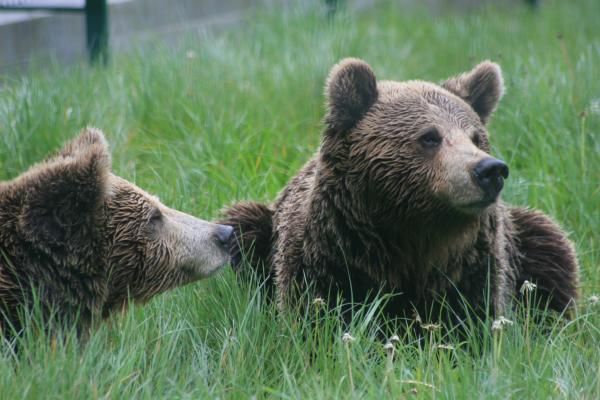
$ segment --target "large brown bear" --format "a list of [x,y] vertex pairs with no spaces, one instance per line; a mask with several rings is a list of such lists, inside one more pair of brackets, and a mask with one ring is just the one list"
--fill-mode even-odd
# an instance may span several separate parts
[[103,134],[98,130],[86,129],[56,155],[37,165],[12,181],[0,183],[0,327],[8,338],[22,329],[22,317],[37,303],[45,316],[55,315],[61,323],[78,321],[78,330],[83,334],[92,320],[99,320],[125,305],[128,299],[142,302],[161,292],[208,276],[229,262],[228,243],[233,236],[231,227],[209,223],[166,207],[156,198],[110,172],[110,155]]
[[422,315],[441,311],[433,305],[444,301],[459,318],[466,308],[482,312],[488,305],[495,316],[505,313],[525,280],[537,284],[537,296],[542,305],[561,312],[568,309],[578,294],[578,265],[572,245],[558,226],[548,217],[536,211],[507,205],[498,198],[509,171],[505,163],[491,156],[486,124],[503,94],[503,80],[499,65],[485,61],[469,72],[447,80],[440,85],[421,81],[378,81],[369,65],[359,59],[345,59],[332,69],[326,84],[327,112],[320,150],[302,169],[270,206],[244,201],[226,210],[226,222],[235,228],[237,241],[233,249],[234,263],[239,264],[243,255],[250,265],[272,283],[280,304],[293,304],[307,287],[312,287],[314,295],[327,298],[332,305],[340,294],[345,303],[363,302],[378,291],[395,294],[386,308],[394,316],[409,317],[416,311]]

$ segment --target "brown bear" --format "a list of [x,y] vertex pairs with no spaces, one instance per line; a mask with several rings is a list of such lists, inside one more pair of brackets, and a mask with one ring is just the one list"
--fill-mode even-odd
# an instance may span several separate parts
[[128,299],[143,302],[161,292],[209,276],[229,262],[229,241],[233,236],[231,227],[209,223],[165,206],[157,199],[131,183],[111,173],[109,149],[101,131],[88,128],[54,156],[36,165],[14,180],[0,183],[0,327],[8,338],[21,331],[23,324],[22,317],[34,307],[41,308],[44,318],[54,315],[61,323],[75,323],[80,333],[90,326],[90,322],[99,320],[127,304]]
[[394,316],[410,318],[416,310],[420,315],[441,312],[434,304],[446,303],[460,319],[470,309],[500,315],[506,312],[525,280],[537,284],[536,294],[541,305],[562,312],[569,309],[578,294],[578,265],[572,244],[550,218],[537,211],[507,205],[498,197],[510,170],[505,163],[491,156],[486,124],[503,94],[503,79],[499,65],[488,61],[482,62],[470,71],[449,79],[439,85],[422,81],[378,81],[369,65],[359,59],[345,59],[332,68],[326,84],[327,111],[320,149],[283,190],[271,206],[245,201],[225,210],[225,223],[234,227],[236,238],[232,249],[233,263],[239,266],[243,257],[273,285],[280,305],[292,305],[309,286],[313,295],[328,299],[332,305],[340,295],[344,303],[361,303],[377,292],[394,293],[386,309]]

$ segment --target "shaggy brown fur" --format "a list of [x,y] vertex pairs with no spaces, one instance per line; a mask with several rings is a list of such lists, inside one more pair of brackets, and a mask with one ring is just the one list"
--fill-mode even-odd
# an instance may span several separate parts
[[270,206],[251,203],[236,205],[226,211],[226,221],[236,229],[237,246],[253,255],[248,261],[253,268],[265,264],[274,278],[278,298],[281,304],[294,304],[300,291],[311,285],[317,296],[328,297],[331,303],[340,293],[347,302],[362,302],[379,290],[396,294],[388,309],[395,316],[409,316],[414,312],[427,313],[439,298],[460,309],[463,296],[474,309],[482,310],[486,301],[487,281],[491,283],[491,305],[496,314],[504,313],[524,280],[536,281],[551,308],[560,311],[566,310],[577,296],[578,264],[571,244],[557,225],[540,213],[505,205],[498,196],[509,170],[505,164],[489,156],[490,148],[485,126],[503,93],[503,79],[498,65],[484,61],[471,71],[438,85],[420,81],[401,82],[377,81],[371,68],[360,60],[348,59],[333,67],[326,85],[327,112],[321,148]]
[[11,182],[0,182],[0,329],[9,336],[21,330],[20,312],[30,310],[34,303],[33,292],[37,293],[44,316],[54,311],[61,322],[71,323],[78,317],[80,332],[94,319],[101,319],[125,304],[129,298],[138,301],[146,301],[155,294],[209,275],[228,262],[227,244],[232,228],[205,222],[166,207],[155,198],[132,184],[110,173],[110,157],[103,133],[93,129],[88,129],[53,157],[35,166]]
[[[272,285],[272,275],[269,268],[271,248],[272,222],[273,213],[267,206],[260,204],[248,202],[241,202],[236,204],[229,209],[229,216],[228,223],[239,228],[234,232],[235,240],[231,241],[230,251],[232,264],[234,268],[240,266],[243,260],[254,266],[253,272],[259,273],[257,277],[260,282],[266,282],[267,287]],[[239,246],[238,243],[248,243],[246,248]]]

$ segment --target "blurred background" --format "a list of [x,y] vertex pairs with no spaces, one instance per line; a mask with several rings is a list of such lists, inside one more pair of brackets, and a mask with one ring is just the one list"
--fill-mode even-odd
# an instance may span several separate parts
[[[262,8],[276,8],[282,11],[291,8],[302,7],[302,3],[312,4],[316,1],[296,0],[179,0],[169,1],[157,0],[0,0],[0,73],[23,73],[31,63],[44,64],[49,62],[70,63],[87,58],[103,57],[105,53],[121,53],[158,41],[177,46],[182,35],[227,29],[244,24],[252,24],[254,12]],[[526,3],[535,8],[539,2],[535,0],[399,0],[400,5],[407,9],[418,7],[427,9],[434,14],[465,11],[492,4],[508,5]],[[321,0],[324,14],[330,16],[342,7],[351,12],[374,7],[378,0]]]

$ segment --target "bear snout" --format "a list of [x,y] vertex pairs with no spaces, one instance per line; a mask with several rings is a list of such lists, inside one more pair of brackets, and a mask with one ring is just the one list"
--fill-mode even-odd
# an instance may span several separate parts
[[491,157],[487,157],[477,163],[473,170],[473,174],[478,185],[484,191],[486,198],[492,201],[496,199],[503,187],[504,181],[509,175],[509,167],[502,161]]

